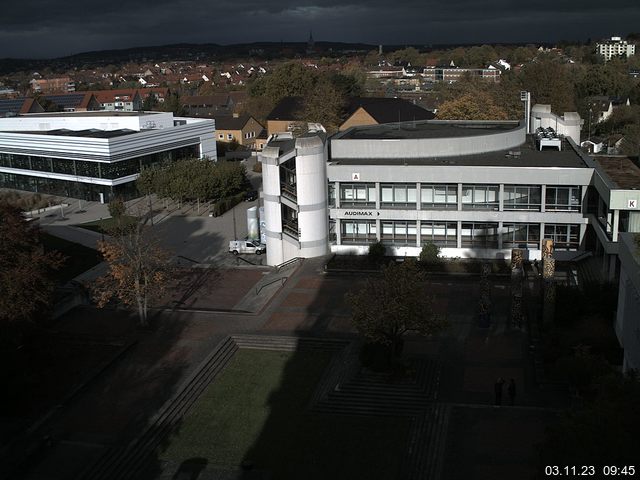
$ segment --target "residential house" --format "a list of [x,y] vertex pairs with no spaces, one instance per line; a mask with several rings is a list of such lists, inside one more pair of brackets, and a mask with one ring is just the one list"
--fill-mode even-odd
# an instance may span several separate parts
[[100,104],[102,110],[113,111],[138,111],[142,109],[142,99],[137,89],[119,89],[115,90],[104,90],[92,92]]
[[21,98],[0,99],[0,117],[6,117],[29,113],[38,113],[44,111],[43,107],[38,103],[36,99],[28,97],[19,97]]
[[36,79],[35,78],[30,81],[31,90],[35,93],[50,94],[56,93],[75,92],[75,82],[68,76],[63,77],[58,77],[45,79],[40,78]]
[[210,95],[186,96],[181,98],[182,105],[187,112],[187,116],[200,117],[219,117],[225,115],[229,116],[239,112],[239,108],[242,104],[247,95],[243,92],[228,92]]
[[216,137],[217,141],[227,143],[235,141],[240,145],[254,149],[256,144],[256,140],[258,136],[263,130],[263,126],[251,116],[245,115],[231,115],[233,116],[224,115],[215,117],[216,127]]
[[347,118],[338,129],[342,131],[355,126],[375,125],[391,123],[430,120],[436,117],[434,113],[403,99],[397,98],[365,97],[355,97],[350,100],[347,110]]
[[92,92],[76,92],[72,93],[53,95],[44,95],[42,98],[56,106],[58,111],[71,112],[78,112],[95,111],[101,109],[100,103]]

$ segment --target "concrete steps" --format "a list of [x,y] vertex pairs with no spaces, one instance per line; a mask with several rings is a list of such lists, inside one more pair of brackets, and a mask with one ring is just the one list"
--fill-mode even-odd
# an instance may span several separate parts
[[125,447],[115,447],[110,449],[93,465],[82,473],[78,478],[88,480],[137,479],[149,456],[155,452],[161,443],[168,435],[176,424],[187,412],[207,386],[224,368],[239,348],[229,336],[203,362],[200,368],[185,381],[175,397],[166,402],[160,411],[149,423],[149,428]]
[[280,336],[246,335],[233,335],[232,338],[239,348],[244,348],[264,350],[285,351],[313,350],[330,351],[334,352],[344,349],[349,342],[347,340],[326,338],[302,337]]
[[409,439],[409,449],[404,463],[407,469],[403,478],[410,480],[437,480],[441,478],[444,461],[444,455],[446,447],[446,434],[448,427],[451,410],[451,406],[446,404],[434,403],[422,414],[414,418]]
[[388,375],[365,371],[360,371],[353,377],[342,382],[336,383],[313,405],[313,410],[320,413],[350,415],[414,416],[419,415],[435,400],[441,367],[439,362],[428,359],[419,359],[415,378],[410,381],[393,382]]

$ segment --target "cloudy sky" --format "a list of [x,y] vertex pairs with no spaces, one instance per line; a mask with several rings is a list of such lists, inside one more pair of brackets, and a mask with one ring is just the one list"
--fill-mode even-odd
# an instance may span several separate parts
[[0,24],[0,57],[44,58],[67,55],[85,51],[187,42],[228,44],[261,41],[305,41],[311,29],[316,40],[359,42],[374,44],[414,44],[512,42],[551,42],[564,39],[577,40],[596,39],[640,30],[640,0],[620,0],[610,3],[599,0],[336,0],[131,0],[17,0],[3,2]]

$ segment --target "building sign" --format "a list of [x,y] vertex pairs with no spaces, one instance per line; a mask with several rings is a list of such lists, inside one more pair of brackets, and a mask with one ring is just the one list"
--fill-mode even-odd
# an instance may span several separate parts
[[352,181],[360,181],[360,174],[358,173],[352,173]]
[[[346,216],[357,216],[368,217],[372,217],[374,216],[374,212],[372,211],[368,211],[364,210],[366,211],[348,211],[344,212],[345,217]],[[381,214],[379,212],[375,212],[377,217]]]
[[627,208],[630,209],[637,209],[638,207],[638,200],[632,199],[628,199],[627,202]]

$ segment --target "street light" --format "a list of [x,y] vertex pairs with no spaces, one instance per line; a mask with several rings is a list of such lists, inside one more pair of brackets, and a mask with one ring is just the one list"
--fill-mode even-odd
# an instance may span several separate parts
[[591,138],[591,128],[592,112],[592,108],[590,108],[589,111],[589,132],[588,139],[590,142]]

